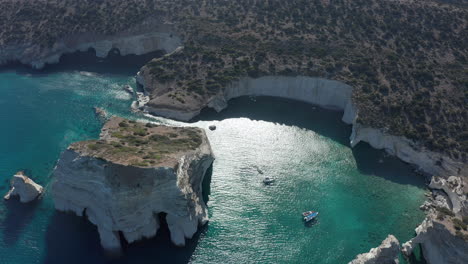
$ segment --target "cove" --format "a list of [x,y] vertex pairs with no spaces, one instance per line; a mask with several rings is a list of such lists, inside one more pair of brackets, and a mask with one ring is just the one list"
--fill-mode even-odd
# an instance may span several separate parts
[[[350,126],[341,123],[342,113],[320,109],[311,105],[282,99],[243,97],[229,101],[229,107],[220,113],[204,110],[196,122],[188,124],[207,128],[211,124],[217,124],[217,130],[207,132],[217,159],[213,167],[208,203],[210,221],[183,249],[170,245],[168,230],[163,228],[156,238],[128,246],[124,257],[114,263],[152,263],[157,262],[180,263],[304,263],[347,263],[356,255],[376,246],[391,232],[402,242],[412,237],[415,228],[425,216],[418,208],[424,200],[424,181],[406,164],[362,143],[351,149],[349,145]],[[7,192],[10,176],[19,169],[27,169],[33,179],[47,188],[55,162],[61,152],[72,142],[97,137],[102,125],[94,115],[93,106],[101,107],[110,113],[134,119],[146,119],[130,111],[131,98],[121,87],[127,84],[134,86],[133,69],[116,70],[114,65],[97,66],[84,63],[82,67],[59,63],[57,68],[38,73],[15,68],[0,71],[0,121],[2,125],[0,140],[0,192]],[[104,263],[106,259],[101,250],[96,229],[84,219],[54,211],[50,195],[46,194],[43,199],[32,205],[24,206],[15,201],[0,203],[0,258],[12,263]],[[311,209],[320,211],[319,220],[313,225],[304,225],[299,213]],[[277,180],[272,186],[264,186],[255,167]]]

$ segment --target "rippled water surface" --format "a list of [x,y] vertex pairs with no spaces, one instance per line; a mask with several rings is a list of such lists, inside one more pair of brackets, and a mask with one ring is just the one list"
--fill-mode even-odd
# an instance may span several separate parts
[[[402,242],[410,238],[416,225],[424,218],[418,208],[424,199],[423,179],[413,173],[410,167],[362,143],[352,150],[347,143],[351,128],[340,121],[341,113],[322,110],[306,104],[273,98],[242,98],[231,101],[229,109],[218,114],[207,110],[194,125],[207,128],[211,124],[217,124],[217,131],[207,131],[216,158],[211,176],[211,185],[207,186],[210,221],[184,248],[177,248],[168,243],[168,231],[164,227],[156,238],[128,246],[124,257],[111,262],[127,263],[346,263],[356,255],[376,246],[390,233],[395,234]],[[145,119],[129,111],[132,98],[121,87],[126,84],[134,86],[133,69],[123,69],[116,71],[103,71],[98,65],[93,68],[66,67],[40,73],[15,68],[0,70],[0,193],[7,193],[10,178],[17,170],[25,169],[36,182],[48,187],[53,167],[59,155],[71,142],[98,137],[101,124],[93,112],[93,106],[103,107],[110,113],[137,119]],[[0,202],[0,263],[98,263],[109,262],[101,253],[96,229],[82,218],[55,212],[50,195],[46,193],[42,200],[24,206],[16,201]],[[318,210],[320,214],[317,221],[309,225],[304,224],[300,215],[304,210]],[[276,179],[272,185],[266,187],[261,180],[266,176]],[[176,123],[169,120],[152,120],[157,122]]]

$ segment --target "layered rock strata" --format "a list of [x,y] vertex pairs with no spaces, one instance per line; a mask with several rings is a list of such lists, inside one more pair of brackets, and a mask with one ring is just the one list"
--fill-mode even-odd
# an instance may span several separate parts
[[465,182],[464,178],[460,177],[451,176],[446,179],[437,177],[433,177],[429,186],[433,191],[429,201],[424,204],[423,209],[427,210],[427,215],[424,221],[415,229],[416,235],[413,239],[403,244],[402,251],[407,256],[411,255],[416,246],[421,245],[424,256],[428,263],[432,264],[445,263],[466,263],[468,260],[468,231],[466,225],[466,220],[468,216],[468,205],[466,195],[468,192],[468,187]]
[[155,236],[159,228],[160,213],[165,213],[172,241],[175,245],[184,246],[186,238],[191,238],[200,224],[208,222],[207,209],[202,197],[202,184],[206,170],[210,167],[214,159],[208,140],[203,130],[196,128],[188,128],[148,125],[113,117],[105,125],[102,131],[100,140],[79,142],[73,144],[62,154],[54,172],[54,181],[52,185],[52,193],[57,210],[72,212],[80,216],[86,216],[98,229],[102,245],[106,250],[117,252],[121,250],[120,232],[128,243]]
[[55,41],[55,43],[50,47],[45,48],[36,43],[26,43],[19,45],[16,44],[0,49],[0,65],[15,61],[32,66],[34,68],[39,69],[43,68],[46,64],[51,64],[58,63],[63,54],[79,51],[86,51],[91,48],[95,50],[96,56],[102,58],[106,57],[111,50],[118,49],[121,55],[141,55],[160,50],[170,53],[181,45],[181,39],[174,33],[172,25],[163,23],[159,21],[144,21],[141,26],[127,30],[118,34],[109,36],[100,34],[90,33],[83,33],[64,37]]
[[302,76],[295,77],[275,76],[267,76],[254,79],[247,77],[234,82],[229,85],[216,95],[204,100],[188,100],[186,97],[184,103],[166,95],[173,90],[167,87],[148,88],[154,84],[150,74],[144,69],[138,73],[137,81],[147,90],[153,90],[157,92],[150,93],[150,100],[141,108],[150,113],[161,116],[180,120],[187,121],[198,115],[203,108],[208,107],[220,111],[227,107],[227,103],[230,99],[242,96],[271,96],[297,100],[332,109],[343,111],[343,122],[354,125],[350,139],[352,147],[362,141],[366,142],[376,149],[382,149],[406,162],[416,165],[421,170],[432,175],[462,175],[468,173],[466,165],[461,162],[453,160],[445,155],[428,150],[405,137],[388,135],[383,129],[377,129],[363,126],[358,123],[358,113],[352,99],[352,87],[338,81]]
[[398,264],[399,262],[398,258],[400,250],[399,242],[393,235],[389,235],[381,244],[378,248],[372,248],[369,252],[357,255],[355,259],[348,264]]
[[24,172],[20,171],[14,175],[11,181],[11,188],[8,192],[3,198],[7,200],[14,196],[19,196],[20,202],[25,203],[31,202],[41,195],[43,191],[43,187],[36,183],[31,179],[24,174]]

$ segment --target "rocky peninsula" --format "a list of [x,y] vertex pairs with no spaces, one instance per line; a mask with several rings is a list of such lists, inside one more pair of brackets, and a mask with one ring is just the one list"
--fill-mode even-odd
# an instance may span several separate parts
[[72,212],[80,216],[86,216],[98,229],[103,248],[112,252],[119,252],[121,248],[119,232],[128,243],[155,236],[159,228],[161,213],[165,214],[172,241],[175,245],[184,246],[186,238],[191,238],[199,226],[208,222],[207,209],[202,197],[202,184],[205,173],[212,163],[214,159],[209,142],[203,130],[196,128],[171,127],[140,123],[116,117],[112,117],[104,126],[99,140],[86,141],[74,143],[62,154],[54,172],[54,181],[51,189],[56,209],[61,211]]

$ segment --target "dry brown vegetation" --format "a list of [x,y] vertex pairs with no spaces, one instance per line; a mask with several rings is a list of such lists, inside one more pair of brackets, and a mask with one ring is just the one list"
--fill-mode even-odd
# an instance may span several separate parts
[[71,148],[83,154],[110,161],[115,163],[143,167],[168,166],[168,167],[175,166],[182,155],[199,147],[203,140],[202,132],[199,128],[181,127],[174,127],[160,126],[149,123],[146,124],[115,117],[106,123],[104,129],[109,136],[98,140],[83,141],[72,144]]
[[228,83],[244,76],[258,77],[265,75],[297,75],[316,76],[343,81],[355,87],[353,98],[359,109],[359,122],[365,125],[384,129],[392,134],[405,136],[432,150],[445,153],[455,159],[467,161],[468,151],[468,29],[468,8],[459,1],[328,0],[194,0],[70,1],[15,1],[1,0],[0,23],[0,45],[36,42],[46,48],[65,35],[86,32],[113,34],[138,26],[143,20],[152,19],[173,23],[185,44],[185,49],[179,53],[149,62],[145,68],[152,73],[156,83],[172,87],[171,98],[182,105],[189,97],[205,100],[220,90]]

